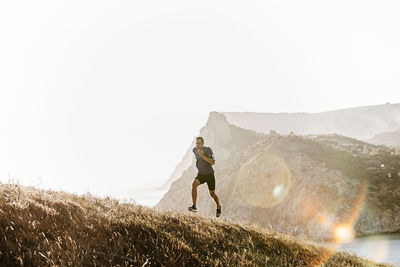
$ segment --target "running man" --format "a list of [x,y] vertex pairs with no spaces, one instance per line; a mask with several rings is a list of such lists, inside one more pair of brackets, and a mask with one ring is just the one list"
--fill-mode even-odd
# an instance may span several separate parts
[[201,137],[196,137],[196,146],[192,150],[195,155],[196,159],[196,166],[198,170],[198,173],[194,180],[192,184],[192,197],[193,205],[187,209],[193,212],[197,212],[196,204],[197,192],[197,186],[206,182],[211,196],[217,204],[216,217],[219,217],[221,213],[221,205],[219,204],[219,200],[215,192],[215,180],[214,171],[212,167],[215,163],[215,157],[211,148],[204,146],[204,139]]

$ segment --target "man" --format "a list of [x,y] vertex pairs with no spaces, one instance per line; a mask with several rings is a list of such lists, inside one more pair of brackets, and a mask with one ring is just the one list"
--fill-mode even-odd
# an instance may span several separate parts
[[194,180],[192,184],[192,197],[193,205],[187,209],[193,212],[197,212],[196,204],[197,192],[197,186],[206,182],[211,196],[217,204],[216,217],[219,217],[221,213],[221,205],[219,204],[219,200],[215,192],[215,182],[214,171],[211,165],[215,165],[215,157],[211,148],[204,146],[204,139],[201,137],[196,137],[196,146],[192,150],[195,155],[196,159],[196,166],[198,170],[198,173]]

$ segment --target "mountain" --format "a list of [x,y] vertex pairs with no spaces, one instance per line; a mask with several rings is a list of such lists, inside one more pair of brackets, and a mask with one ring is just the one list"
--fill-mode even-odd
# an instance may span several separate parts
[[291,130],[300,135],[313,134],[327,134],[334,133],[355,138],[364,141],[379,133],[395,131],[400,128],[400,103],[395,104],[389,104],[365,106],[315,113],[267,113],[245,112],[223,112],[229,123],[238,126],[242,128],[254,130],[258,132],[268,133],[271,129],[281,134],[289,134]]
[[394,146],[400,147],[400,129],[396,130],[398,131],[388,132],[384,132],[376,134],[371,138],[366,141],[369,142],[369,143],[374,144],[390,146],[396,147]]
[[[355,236],[367,235],[375,233],[396,232],[400,229],[400,155],[396,155],[393,150],[384,146],[373,145],[350,137],[334,134],[298,136],[294,134],[282,135],[272,131],[268,134],[246,129],[230,124],[223,113],[212,112],[206,126],[199,132],[204,138],[206,146],[211,146],[216,156],[215,170],[216,184],[216,191],[221,203],[223,216],[235,221],[244,221],[266,227],[271,227],[279,231],[289,233],[300,238],[320,241],[334,239],[336,228],[342,224],[354,226]],[[172,182],[169,190],[155,207],[160,210],[186,211],[191,204],[191,184],[197,172],[193,158],[192,163],[176,181]],[[216,206],[214,200],[209,196],[207,184],[198,187],[197,203],[198,213],[205,215],[214,215]]]
[[[229,138],[229,129],[228,125],[234,125],[243,129],[251,130],[254,132],[268,134],[271,130],[281,134],[288,134],[292,131],[299,135],[318,134],[338,134],[369,142],[374,135],[382,133],[395,131],[400,128],[400,103],[392,104],[374,105],[314,113],[268,113],[246,112],[218,112],[214,111],[210,112],[208,120],[205,126],[201,128],[200,135],[208,134],[209,140],[206,141],[209,146],[216,144],[213,140],[220,140],[222,143],[227,141],[223,138]],[[184,171],[194,166],[193,155],[191,150],[195,145],[194,137],[191,145],[187,150],[173,172],[164,184],[159,188],[164,189],[168,189],[173,182],[183,175]]]
[[0,183],[0,266],[7,266],[172,266],[318,266],[393,266],[388,264],[378,264],[366,259],[360,258],[348,253],[335,251],[335,247],[330,248],[295,238],[286,234],[245,224],[230,222],[222,219],[206,218],[197,215],[158,211],[144,206],[120,203],[114,198],[102,198],[94,197],[89,194],[83,195],[70,194],[62,191],[43,190],[32,187]]

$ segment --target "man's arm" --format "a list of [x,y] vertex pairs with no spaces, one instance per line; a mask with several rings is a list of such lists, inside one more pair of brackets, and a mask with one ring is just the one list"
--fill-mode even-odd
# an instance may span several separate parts
[[215,160],[214,160],[211,158],[206,157],[205,155],[201,155],[200,157],[202,158],[210,164],[213,165],[215,164]]
[[[206,156],[203,154],[199,156],[210,164],[213,165],[215,164],[215,160],[211,157],[210,157],[210,158]],[[211,150],[211,155],[212,157],[212,152]]]

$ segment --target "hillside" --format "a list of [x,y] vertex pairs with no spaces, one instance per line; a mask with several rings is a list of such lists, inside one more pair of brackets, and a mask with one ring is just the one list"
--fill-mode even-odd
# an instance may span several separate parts
[[375,135],[371,138],[366,141],[372,144],[385,145],[387,146],[400,147],[400,128],[399,130],[391,132],[385,132],[379,133]]
[[[230,124],[219,117],[220,125],[201,129],[201,133],[205,138],[205,145],[212,147],[216,156],[215,172],[216,182],[216,191],[221,203],[224,217],[234,220],[241,220],[291,234],[300,238],[321,241],[334,239],[336,227],[341,224],[352,225],[356,236],[360,236],[378,233],[396,232],[400,230],[400,155],[394,155],[394,150],[383,146],[372,145],[356,139],[336,134],[299,136],[281,135],[276,133],[264,134],[241,128]],[[162,210],[186,211],[191,204],[191,184],[197,172],[193,160],[192,165],[174,182],[155,208]],[[198,187],[197,201],[198,213],[205,215],[214,215],[216,206],[207,189],[205,185]],[[216,140],[214,136],[223,123],[225,139]],[[215,113],[214,117],[223,116]]]
[[[240,129],[244,129],[255,134],[267,134],[274,131],[280,134],[286,135],[293,131],[298,135],[306,135],[337,134],[354,138],[373,144],[397,144],[399,140],[395,138],[398,133],[392,133],[400,128],[400,103],[388,104],[365,106],[314,113],[299,112],[295,113],[271,113],[249,112],[220,112],[214,111],[210,112],[206,125],[200,129],[200,135],[207,138],[207,144],[213,146],[220,146],[230,141],[230,129],[233,125]],[[181,160],[177,165],[174,170],[160,189],[169,189],[172,183],[180,178],[183,173],[189,168],[193,168],[194,164],[192,152],[195,142],[193,137],[192,144],[187,149]],[[222,153],[226,156],[228,152],[224,149],[221,149]]]
[[319,246],[315,243],[303,241],[285,234],[247,224],[230,222],[221,218],[209,218],[187,213],[163,212],[138,205],[122,203],[112,198],[97,198],[89,194],[83,195],[70,194],[62,191],[41,190],[36,188],[10,184],[0,184],[0,266],[180,266],[353,266],[392,266],[384,264],[377,264],[350,254]]

